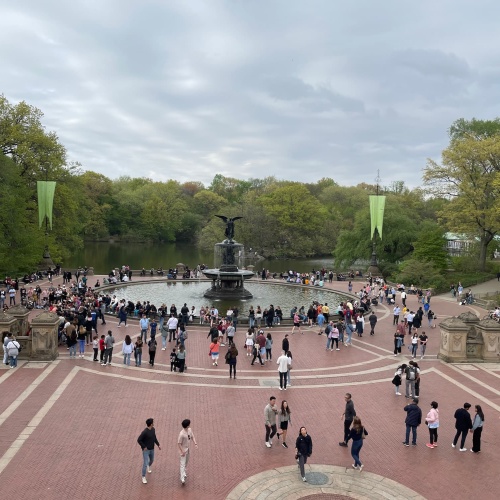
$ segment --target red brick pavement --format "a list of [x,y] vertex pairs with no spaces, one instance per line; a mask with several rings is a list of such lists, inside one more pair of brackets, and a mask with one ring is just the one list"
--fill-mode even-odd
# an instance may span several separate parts
[[[120,365],[120,355],[115,354],[116,366],[103,367],[88,360],[69,360],[63,347],[60,363],[0,427],[0,456],[11,446],[28,422],[47,401],[74,366],[82,367],[18,452],[0,474],[3,495],[26,499],[174,498],[221,499],[248,476],[276,467],[293,464],[293,446],[286,450],[275,440],[271,450],[264,446],[263,408],[272,393],[280,400],[286,396],[293,413],[288,442],[292,445],[300,425],[306,425],[313,440],[314,448],[310,463],[351,466],[350,451],[337,446],[342,434],[343,393],[352,392],[357,411],[369,433],[361,454],[366,470],[398,481],[429,499],[464,498],[480,494],[483,499],[498,498],[498,490],[490,485],[500,462],[498,374],[481,370],[459,372],[435,359],[438,342],[438,328],[430,333],[429,357],[422,362],[421,406],[425,414],[432,399],[438,401],[441,417],[438,448],[432,450],[425,447],[428,432],[424,424],[419,428],[418,447],[404,448],[401,443],[404,437],[405,397],[396,397],[390,381],[397,359],[392,356],[392,319],[389,313],[377,326],[375,337],[354,338],[355,347],[332,353],[323,351],[325,338],[311,333],[293,337],[294,367],[292,374],[293,387],[285,393],[262,384],[277,380],[275,367],[250,367],[242,349],[238,366],[241,379],[229,381],[222,357],[219,368],[212,367],[207,354],[206,329],[191,328],[188,343],[188,371],[186,375],[171,374],[166,366],[145,370]],[[453,412],[465,401],[482,404],[486,417],[481,454],[463,453],[450,447],[454,432]],[[156,461],[147,486],[140,482],[141,455],[136,439],[149,415],[154,417],[162,451],[156,451]],[[200,447],[192,452],[188,481],[184,488],[179,484],[176,442],[182,418],[192,419],[192,426]],[[41,372],[37,369],[18,368],[0,387],[2,412]],[[441,318],[465,310],[454,303],[435,297],[431,305]],[[119,340],[134,327],[117,329],[109,322]],[[168,351],[158,351],[158,363],[168,365]],[[273,331],[273,337],[280,340],[285,329]],[[389,311],[379,306],[380,317]],[[369,372],[385,366],[385,371]],[[319,375],[311,379],[300,379],[310,375]]]

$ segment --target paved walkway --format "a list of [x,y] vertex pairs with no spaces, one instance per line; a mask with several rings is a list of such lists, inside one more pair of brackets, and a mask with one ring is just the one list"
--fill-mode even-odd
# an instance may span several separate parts
[[[427,449],[427,428],[419,426],[418,446],[407,448],[401,444],[404,437],[405,397],[396,397],[391,382],[397,364],[409,359],[408,355],[393,357],[392,311],[382,304],[376,308],[379,320],[374,337],[353,338],[353,346],[332,352],[325,350],[325,337],[317,335],[316,327],[289,338],[293,355],[292,386],[285,392],[279,391],[276,362],[254,367],[240,348],[237,380],[229,379],[222,352],[220,367],[214,367],[208,358],[207,327],[191,326],[187,343],[187,373],[170,373],[168,351],[158,351],[154,369],[145,362],[141,368],[123,366],[119,351],[125,333],[138,334],[136,326],[118,329],[116,319],[109,319],[105,328],[113,331],[117,340],[112,366],[102,367],[87,353],[85,359],[70,360],[64,346],[57,361],[50,363],[23,363],[17,370],[0,369],[0,480],[5,498],[37,499],[166,498],[178,499],[297,498],[325,499],[362,498],[464,498],[478,495],[483,500],[499,498],[493,481],[500,462],[500,365],[473,364],[452,366],[435,359],[439,341],[439,328],[429,330],[428,355],[422,362],[421,406],[425,415],[432,400],[440,402],[439,448]],[[486,415],[481,454],[463,453],[451,448],[454,431],[454,411],[466,401],[481,405]],[[337,445],[342,438],[343,393],[351,391],[358,414],[369,432],[360,456],[366,468],[361,472],[352,470],[350,451]],[[271,395],[288,400],[293,416],[286,450],[275,439],[271,450],[264,446],[263,409]],[[140,482],[141,455],[136,440],[149,416],[154,416],[162,450],[157,452],[147,485]],[[182,419],[189,417],[200,448],[192,451],[187,484],[180,486],[176,442]],[[301,482],[294,459],[293,445],[300,426],[305,424],[313,440],[313,453],[307,466],[308,483]],[[485,311],[473,306],[459,306],[443,297],[434,297],[431,304],[439,319],[470,310],[483,317]],[[287,328],[281,327],[271,329],[274,340],[274,359]],[[236,346],[243,347],[243,330],[237,329]],[[344,292],[348,284],[339,282],[333,286]],[[409,305],[416,307],[416,297],[409,297]]]

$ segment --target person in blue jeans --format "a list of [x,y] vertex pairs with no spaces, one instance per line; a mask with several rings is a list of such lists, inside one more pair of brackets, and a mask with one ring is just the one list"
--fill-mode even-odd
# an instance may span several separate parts
[[149,417],[146,421],[146,429],[144,429],[138,438],[137,441],[141,448],[143,455],[142,478],[142,483],[147,484],[146,471],[150,473],[152,472],[151,467],[154,461],[154,446],[157,445],[159,450],[162,450],[156,436],[154,425],[154,419]]
[[353,419],[353,424],[348,435],[347,442],[352,438],[351,455],[354,460],[354,464],[352,464],[352,467],[361,471],[364,467],[360,460],[359,456],[363,443],[364,437],[368,435],[368,433],[362,424],[360,419],[357,415]]
[[409,443],[410,431],[412,432],[412,445],[416,447],[417,433],[417,427],[421,424],[422,416],[422,412],[418,405],[418,399],[414,398],[412,402],[404,407],[404,411],[408,413],[405,420],[406,428],[406,438],[403,444],[408,447]]

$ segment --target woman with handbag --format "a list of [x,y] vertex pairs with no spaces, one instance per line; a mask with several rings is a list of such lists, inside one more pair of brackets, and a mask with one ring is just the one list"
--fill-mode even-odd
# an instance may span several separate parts
[[363,441],[368,434],[366,430],[362,425],[360,418],[356,415],[353,419],[353,423],[349,434],[347,438],[347,442],[352,438],[351,454],[354,460],[354,464],[352,464],[352,467],[361,471],[364,467],[359,458],[360,451],[363,445]]
[[298,463],[302,480],[306,482],[305,472],[304,468],[304,464],[307,463],[307,458],[311,456],[312,452],[312,439],[307,433],[306,427],[300,427],[299,434],[296,440],[295,453],[296,453],[295,457]]

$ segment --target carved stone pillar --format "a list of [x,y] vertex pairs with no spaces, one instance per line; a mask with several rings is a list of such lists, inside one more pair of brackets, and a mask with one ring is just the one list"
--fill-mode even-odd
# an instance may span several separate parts
[[486,362],[499,362],[500,358],[498,355],[500,347],[500,327],[499,323],[491,319],[486,319],[479,322],[476,328],[479,333],[482,337],[483,342],[481,356],[482,360]]
[[444,319],[440,324],[440,346],[438,356],[441,359],[447,362],[463,362],[467,361],[467,337],[469,326],[463,321],[456,317],[452,317]]
[[8,314],[12,316],[16,319],[18,327],[17,326],[17,331],[16,335],[26,336],[28,333],[30,327],[28,319],[30,312],[25,306],[17,305],[12,307],[8,309]]
[[32,330],[31,336],[32,342],[31,359],[36,360],[55,360],[58,356],[58,330],[59,318],[56,314],[44,311],[33,319],[31,324]]
[[2,311],[0,314],[0,332],[10,332],[17,336],[18,330],[18,326],[17,321],[15,317],[9,314]]

